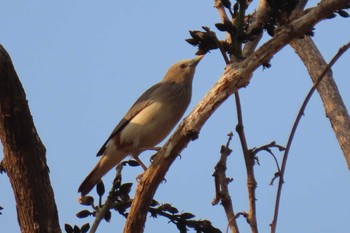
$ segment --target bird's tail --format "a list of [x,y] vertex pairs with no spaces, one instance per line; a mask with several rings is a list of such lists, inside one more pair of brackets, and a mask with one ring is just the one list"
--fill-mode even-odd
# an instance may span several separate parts
[[119,150],[116,155],[115,153],[113,156],[105,154],[101,158],[94,168],[81,184],[79,187],[78,192],[80,192],[82,197],[83,196],[84,196],[90,192],[93,188],[101,179],[106,173],[123,160],[126,156],[123,152],[123,155]]

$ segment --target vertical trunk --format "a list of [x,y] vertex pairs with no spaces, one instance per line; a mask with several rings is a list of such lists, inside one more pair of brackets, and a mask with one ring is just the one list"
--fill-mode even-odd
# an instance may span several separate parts
[[0,138],[3,145],[4,157],[0,167],[7,173],[11,183],[16,201],[17,215],[21,231],[27,233],[42,233],[61,232],[58,219],[57,210],[52,189],[49,178],[49,170],[46,161],[45,155],[46,151],[36,131],[29,109],[24,91],[12,63],[11,59],[5,49],[0,44]]

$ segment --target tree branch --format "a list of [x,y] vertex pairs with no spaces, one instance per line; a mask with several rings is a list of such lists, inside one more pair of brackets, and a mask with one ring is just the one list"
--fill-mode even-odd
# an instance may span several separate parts
[[292,128],[287,144],[285,152],[283,157],[278,187],[275,205],[275,209],[274,216],[273,220],[271,224],[271,233],[275,233],[277,224],[279,210],[279,206],[282,188],[284,181],[284,175],[286,168],[287,161],[292,142],[297,128],[301,118],[304,114],[305,109],[311,97],[316,89],[319,85],[322,80],[329,71],[331,68],[335,63],[350,46],[350,41],[349,43],[339,49],[338,53],[335,55],[331,61],[323,71],[314,83],[313,87],[311,89],[307,95],[299,111],[295,121]]
[[95,233],[100,223],[104,218],[107,212],[112,208],[115,197],[115,183],[117,182],[121,182],[121,174],[123,167],[123,165],[122,164],[118,164],[116,168],[116,175],[112,186],[110,190],[107,198],[105,202],[102,206],[100,205],[97,206],[96,210],[95,219],[93,223],[89,232],[90,233]]
[[232,179],[227,178],[226,173],[227,165],[226,167],[228,157],[232,151],[229,147],[230,142],[232,139],[233,134],[231,131],[228,135],[228,140],[225,147],[223,144],[220,151],[221,155],[219,160],[215,167],[215,172],[214,170],[213,176],[215,179],[215,184],[216,194],[214,200],[212,201],[212,205],[217,205],[221,199],[221,203],[224,208],[228,222],[228,226],[230,227],[232,233],[239,233],[239,229],[237,223],[230,194],[229,193],[228,184]]
[[254,171],[255,157],[254,153],[250,150],[248,148],[247,142],[245,134],[241,107],[239,95],[237,91],[235,94],[237,111],[238,121],[236,128],[236,130],[239,136],[244,157],[246,167],[247,177],[248,201],[249,205],[249,211],[246,217],[249,224],[251,228],[252,233],[257,233],[258,231],[256,215],[256,198],[255,191],[257,184],[255,177]]
[[0,137],[3,145],[4,155],[4,159],[1,163],[1,167],[6,171],[11,183],[16,201],[18,220],[22,233],[34,233],[61,232],[58,219],[57,208],[55,203],[53,190],[50,183],[49,176],[49,169],[46,163],[46,159],[45,155],[46,151],[36,131],[30,111],[27,102],[25,93],[14,68],[10,57],[4,48],[0,44]]
[[247,35],[251,35],[253,31],[262,31],[254,35],[254,39],[252,40],[247,41],[243,49],[243,56],[246,57],[252,54],[256,48],[261,39],[263,34],[263,30],[264,26],[270,17],[271,13],[271,10],[268,3],[267,4],[267,0],[260,0],[259,3],[258,7],[256,11],[252,16],[252,20],[251,24],[248,28]]
[[[332,72],[330,69],[318,87],[317,90],[322,100],[326,114],[330,122],[342,150],[349,169],[350,169],[350,117],[337,87],[336,83],[333,78]],[[327,65],[319,50],[310,37],[305,37],[305,38],[292,41],[290,44],[295,50],[306,66],[311,78],[315,82]]]
[[183,121],[171,137],[157,154],[153,162],[144,174],[137,188],[127,221],[124,229],[124,233],[138,233],[142,232],[146,218],[148,207],[159,185],[165,176],[167,171],[180,152],[185,148],[193,137],[193,135],[197,135],[203,125],[214,112],[226,99],[240,88],[247,85],[249,83],[252,72],[262,64],[271,59],[273,55],[281,49],[294,38],[304,35],[308,31],[317,23],[321,20],[329,16],[334,11],[343,7],[348,4],[348,0],[325,0],[287,25],[280,28],[272,39],[261,46],[258,50],[241,62],[227,66],[223,75],[205,97]]
[[[225,9],[221,1],[222,0],[214,0],[214,7],[217,9],[222,22],[225,24],[232,24],[226,13]],[[226,42],[227,40],[228,44],[231,44],[233,39],[231,34],[227,32],[226,33]]]

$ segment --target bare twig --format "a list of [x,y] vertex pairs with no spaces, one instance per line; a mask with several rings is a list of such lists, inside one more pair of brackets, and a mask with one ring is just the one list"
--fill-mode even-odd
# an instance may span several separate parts
[[254,149],[254,153],[256,154],[259,153],[259,152],[264,150],[267,151],[271,148],[276,148],[280,151],[284,151],[285,149],[286,148],[282,146],[275,143],[277,142],[274,141],[270,143],[259,147]]
[[273,152],[269,149],[272,148],[278,148],[280,152],[281,151],[285,151],[285,147],[281,146],[277,144],[274,141],[270,143],[262,146],[258,148],[255,148],[251,150],[254,155],[256,160],[257,160],[256,154],[260,152],[261,151],[265,151],[269,153],[273,158],[275,162],[277,170],[277,171],[274,175],[270,183],[271,186],[273,184],[274,180],[278,178],[281,170],[277,159]]
[[216,165],[213,175],[215,179],[215,183],[216,195],[213,201],[212,200],[212,205],[217,205],[221,199],[221,203],[224,208],[228,222],[228,227],[230,227],[232,233],[239,233],[238,224],[237,226],[236,218],[234,213],[232,201],[229,192],[228,183],[233,180],[226,177],[226,171],[227,157],[231,154],[232,150],[229,147],[230,142],[232,139],[233,134],[231,131],[228,135],[228,140],[225,146],[222,146],[220,152],[221,154],[220,159]]
[[[96,211],[95,218],[94,222],[90,229],[89,233],[95,233],[100,223],[104,218],[108,210],[110,210],[113,205],[114,201],[114,197],[113,199],[114,193],[114,191],[115,189],[113,184],[112,187],[106,200],[104,204],[99,206]],[[115,183],[117,179],[121,180],[121,173],[123,166],[122,164],[118,164],[116,168],[116,177],[113,183]]]
[[282,186],[284,182],[284,174],[286,169],[286,165],[289,153],[294,136],[297,128],[302,116],[303,116],[305,109],[311,97],[318,86],[324,77],[331,68],[335,63],[346,51],[350,46],[350,42],[345,45],[341,47],[335,56],[333,57],[331,61],[324,70],[319,77],[314,83],[314,84],[307,95],[299,111],[293,126],[287,143],[286,150],[283,157],[280,175],[276,198],[274,216],[273,220],[271,224],[271,233],[275,233],[277,224],[279,209],[279,205],[281,196]]
[[250,226],[253,233],[257,233],[258,231],[256,215],[256,198],[255,191],[257,184],[255,179],[254,170],[255,156],[248,148],[247,142],[244,130],[243,117],[240,101],[240,98],[238,92],[235,93],[237,113],[238,123],[236,127],[236,130],[239,136],[244,157],[245,161],[246,168],[247,174],[247,182],[248,194],[249,210],[247,220]]
[[[249,199],[249,212],[245,215],[248,223],[250,224],[251,230],[253,232],[258,232],[257,220],[256,215],[256,194],[255,196],[256,182],[254,172],[254,161],[255,155],[248,148],[247,141],[245,135],[244,129],[242,112],[239,93],[238,94],[238,90],[235,94],[237,113],[238,124],[236,130],[238,134],[240,139],[245,161],[247,172],[247,184]],[[263,26],[269,18],[270,12],[269,4],[267,4],[266,0],[260,0],[258,8],[253,18],[253,23],[248,30],[255,30],[260,27],[261,32],[255,37],[253,41],[247,43],[243,50],[243,55],[246,56],[252,54],[255,48],[260,40],[262,36],[262,30]],[[240,18],[242,22],[245,13],[245,9],[243,5],[243,9],[240,10]],[[251,34],[251,31],[247,32]],[[242,27],[244,25],[239,25]]]
[[[247,217],[248,222],[251,227],[253,233],[258,232],[257,225],[256,215],[255,194],[256,183],[254,173],[254,155],[251,154],[248,148],[243,125],[243,119],[241,106],[240,99],[238,91],[235,92],[235,96],[237,112],[238,124],[236,130],[239,136],[246,164],[247,174],[247,184],[249,196],[249,213]],[[231,197],[230,199],[227,189],[227,195],[225,191],[226,197],[228,196],[229,198],[225,198],[225,202],[223,204],[229,224],[232,232],[237,232],[238,230],[237,224],[235,220],[232,220],[233,216],[233,207]],[[226,54],[223,50],[222,47],[218,41],[216,35],[213,37],[216,38],[216,43],[221,52],[226,63],[228,65],[230,61],[229,60]],[[220,182],[215,182],[217,195],[213,202],[213,204],[217,202],[222,198],[218,196],[220,192],[221,194]],[[224,164],[219,162],[216,167],[221,167],[226,169],[226,159]],[[225,13],[225,11],[219,11],[220,15]],[[226,15],[220,17],[225,20]],[[240,54],[242,49],[239,49]],[[242,10],[245,12],[245,9]],[[219,7],[216,8],[220,9]],[[234,44],[237,45],[237,43]],[[219,160],[222,161],[222,159]]]
[[274,141],[270,143],[257,148],[252,149],[252,153],[254,153],[254,156],[261,151],[265,151],[269,153],[274,159],[277,168],[278,174],[280,171],[280,167],[277,159],[273,152],[269,149],[272,148],[276,148],[280,151],[285,151],[285,147],[282,146],[275,143],[277,142]]

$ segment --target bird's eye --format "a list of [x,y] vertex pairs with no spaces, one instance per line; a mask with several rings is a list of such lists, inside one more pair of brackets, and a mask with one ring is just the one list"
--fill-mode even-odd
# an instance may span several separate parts
[[182,69],[186,68],[186,65],[185,64],[181,64],[179,67]]

